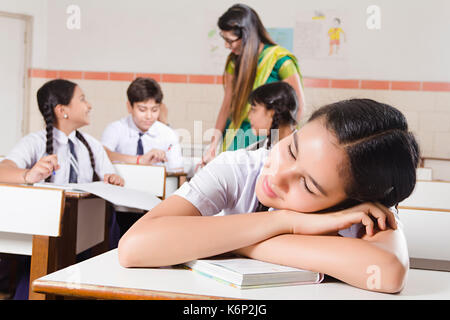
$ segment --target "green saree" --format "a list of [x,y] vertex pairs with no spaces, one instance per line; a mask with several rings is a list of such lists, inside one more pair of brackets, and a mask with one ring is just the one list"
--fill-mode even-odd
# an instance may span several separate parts
[[[265,45],[259,56],[256,76],[253,87],[255,89],[264,84],[284,80],[293,74],[298,73],[302,83],[302,78],[296,57],[286,49],[277,45],[273,46],[269,45]],[[247,104],[239,118],[239,122],[235,123],[228,117],[223,135],[222,151],[230,151],[244,148],[265,137],[258,137],[253,134],[248,117],[248,113],[250,109],[250,104]],[[230,74],[234,74],[234,62],[230,61],[226,68],[226,72]]]

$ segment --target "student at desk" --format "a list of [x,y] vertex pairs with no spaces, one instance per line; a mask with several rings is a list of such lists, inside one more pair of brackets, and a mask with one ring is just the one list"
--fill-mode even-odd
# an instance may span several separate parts
[[104,131],[101,140],[111,160],[115,162],[138,164],[144,164],[165,165],[168,171],[178,171],[183,169],[183,163],[179,138],[176,132],[168,126],[157,120],[161,111],[163,97],[163,93],[158,83],[154,80],[150,78],[136,78],[129,86],[127,90],[127,108],[129,115],[108,125]]
[[[123,179],[115,173],[114,168],[100,142],[88,135],[77,130],[90,123],[89,117],[92,107],[86,98],[81,88],[73,82],[61,79],[46,82],[37,92],[38,105],[46,125],[46,129],[23,137],[13,149],[0,164],[0,182],[32,184],[43,180],[59,184],[74,183],[84,183],[101,180],[114,185],[124,185]],[[16,291],[16,298],[27,299],[28,289]],[[25,276],[20,279],[19,288],[22,283],[29,284]]]
[[[398,227],[396,211],[388,209],[409,196],[415,187],[419,148],[413,135],[409,132],[406,120],[402,113],[393,107],[367,99],[351,99],[325,106],[316,111],[302,128],[280,141],[269,151],[263,148],[253,151],[240,150],[221,154],[203,168],[187,183],[134,224],[119,242],[119,263],[126,267],[151,267],[172,265],[232,251],[256,259],[324,273],[354,286],[368,290],[393,293],[401,290],[405,283],[409,262],[406,242],[402,229]],[[213,216],[222,210],[225,216]],[[371,276],[378,277],[373,286]]]
[[[112,123],[104,130],[102,137],[102,142],[110,158],[113,162],[117,162],[139,164],[165,165],[168,171],[183,171],[183,161],[178,136],[175,131],[158,120],[161,110],[163,97],[163,93],[158,83],[154,79],[138,77],[129,86],[127,90],[127,104],[128,116]],[[141,213],[123,212],[117,211],[117,220],[120,229],[121,235],[138,219],[143,215]]]

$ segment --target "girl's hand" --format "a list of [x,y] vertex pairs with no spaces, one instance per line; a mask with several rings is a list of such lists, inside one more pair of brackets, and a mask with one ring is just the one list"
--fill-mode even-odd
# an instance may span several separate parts
[[351,208],[340,211],[332,214],[338,224],[340,230],[348,228],[354,224],[362,223],[366,229],[366,234],[370,236],[374,235],[377,229],[381,230],[385,230],[388,228],[397,229],[397,224],[393,212],[388,208],[379,203],[366,202]]
[[152,150],[141,156],[139,163],[144,164],[153,164],[161,162],[166,162],[167,160],[166,153],[162,150],[156,149],[152,149]]
[[116,174],[105,174],[104,177],[104,182],[110,184],[124,187],[124,182],[123,178]]
[[365,227],[367,235],[372,236],[377,229],[382,230],[389,228],[396,229],[397,225],[393,212],[379,203],[371,203],[368,202],[343,210],[337,212],[327,213],[313,213],[309,214],[301,213],[300,214],[292,211],[284,211],[291,216],[292,233],[307,235],[318,235],[333,234],[337,232],[348,228],[355,224],[361,223]]
[[207,151],[203,154],[201,162],[196,165],[194,172],[197,172],[197,170],[203,167],[212,160],[216,157],[216,153],[217,145],[216,143],[212,142],[209,147]]
[[51,175],[55,171],[59,169],[60,167],[57,160],[57,154],[46,156],[40,159],[32,168],[25,172],[24,179],[25,183],[35,183],[45,179]]

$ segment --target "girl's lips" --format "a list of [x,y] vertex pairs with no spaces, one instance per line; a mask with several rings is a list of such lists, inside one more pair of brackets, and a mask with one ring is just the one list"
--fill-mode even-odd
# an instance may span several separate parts
[[276,198],[278,197],[275,193],[270,187],[269,185],[268,178],[266,175],[263,180],[262,187],[267,196],[271,197],[272,198]]

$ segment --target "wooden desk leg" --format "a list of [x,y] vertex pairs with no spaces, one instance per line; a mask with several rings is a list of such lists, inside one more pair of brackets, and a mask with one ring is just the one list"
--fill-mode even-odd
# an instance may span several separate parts
[[29,297],[30,300],[44,300],[47,298],[45,294],[36,293],[32,291],[32,284],[34,280],[43,276],[56,270],[56,238],[45,236],[33,236],[31,264],[30,276]]
[[113,207],[111,203],[107,201],[106,200],[105,207],[105,222],[104,237],[104,241],[98,244],[92,248],[92,256],[96,256],[105,252],[109,251],[110,241],[109,240],[110,227],[112,223],[113,216],[112,213]]
[[29,299],[37,300],[52,299],[55,297],[38,293],[32,292],[32,282],[36,279],[58,270],[76,263],[76,247],[77,221],[78,199],[66,199],[64,213],[62,219],[60,233],[60,237],[33,236],[33,243],[31,263]]
[[66,203],[61,228],[60,237],[57,238],[57,247],[56,249],[58,254],[57,259],[57,270],[67,267],[76,263],[76,249],[78,213],[78,199],[66,199]]

